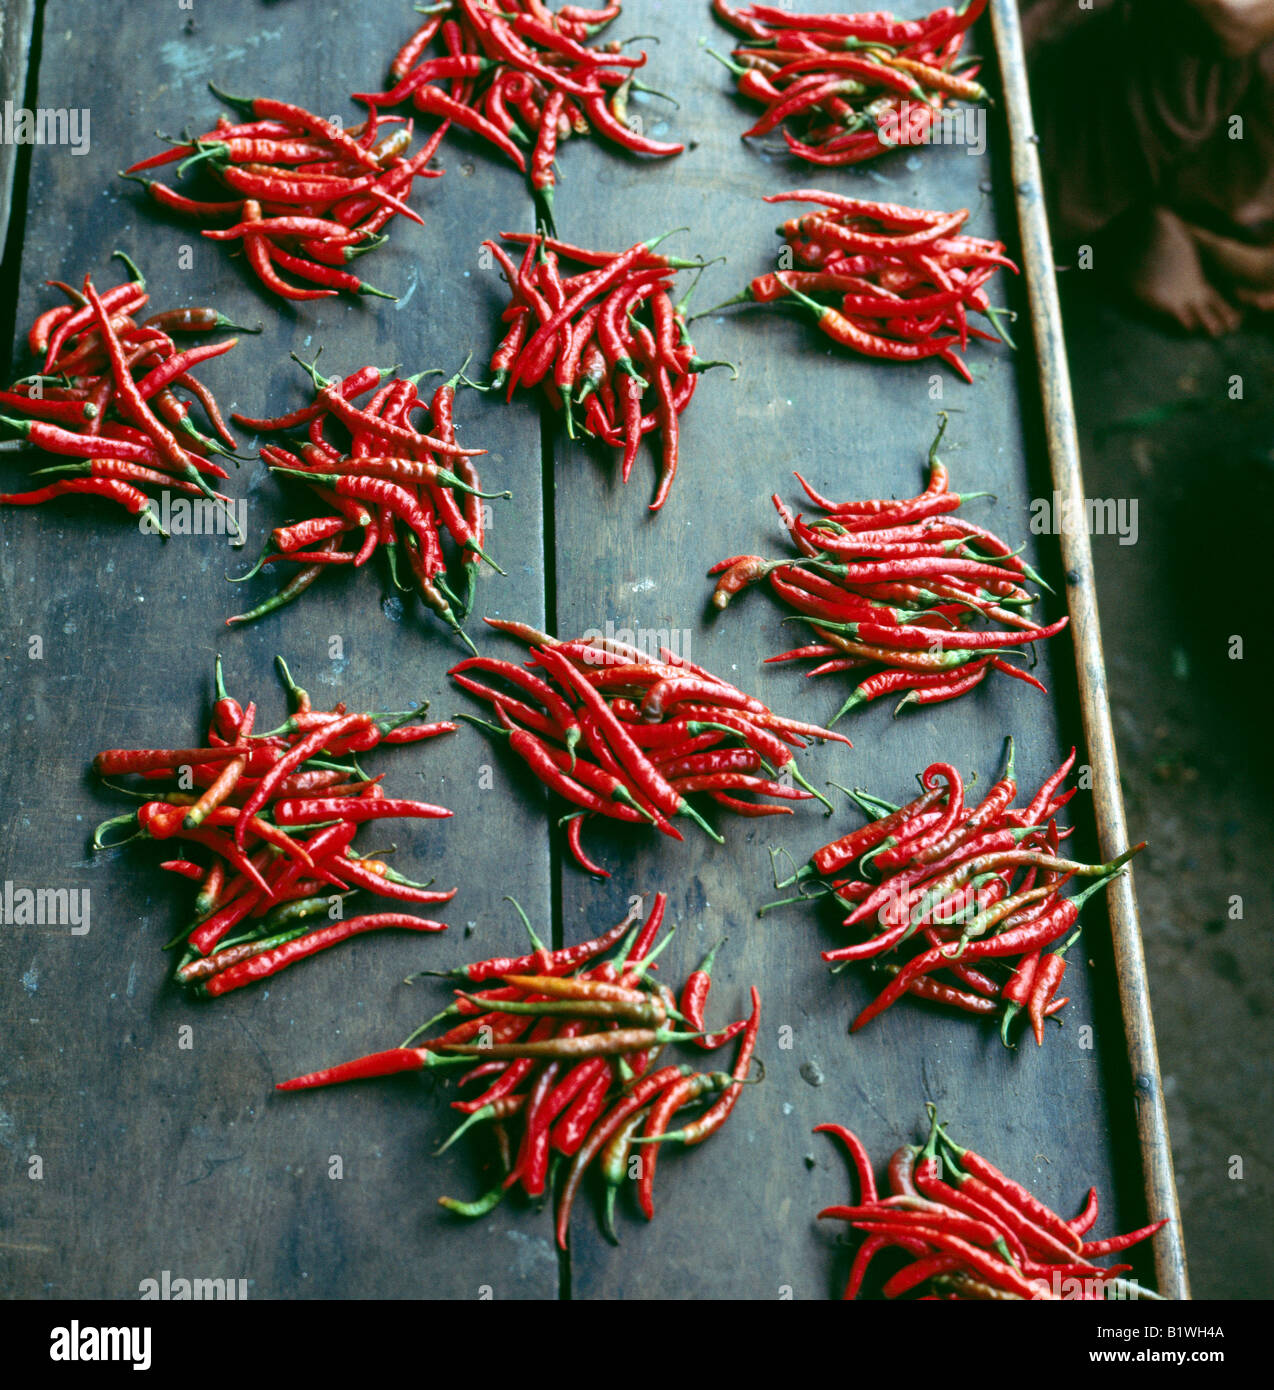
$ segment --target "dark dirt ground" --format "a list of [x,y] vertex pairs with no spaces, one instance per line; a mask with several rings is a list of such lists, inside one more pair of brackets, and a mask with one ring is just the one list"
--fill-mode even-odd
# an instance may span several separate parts
[[[1109,289],[1079,271],[1061,276],[1088,497],[1138,499],[1139,536],[1134,545],[1094,536],[1104,638],[1130,832],[1151,845],[1137,866],[1137,885],[1194,1297],[1274,1297],[1274,1181],[1269,1148],[1274,1100],[1274,948],[1270,873],[1274,802],[1271,792],[1269,592],[1263,579],[1274,493],[1274,324],[1249,321],[1239,333],[1217,343],[1173,334],[1110,302]],[[1242,378],[1243,400],[1230,399],[1235,376]]]

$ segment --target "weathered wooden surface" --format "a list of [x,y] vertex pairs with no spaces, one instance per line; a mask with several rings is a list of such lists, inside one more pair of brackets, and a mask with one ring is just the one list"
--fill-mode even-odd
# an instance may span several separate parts
[[[223,541],[193,536],[163,546],[98,513],[70,506],[4,518],[5,665],[2,882],[92,887],[95,925],[87,937],[6,927],[3,942],[7,1199],[0,1211],[0,1286],[8,1293],[127,1296],[158,1271],[252,1278],[252,1296],[556,1296],[560,1279],[547,1216],[513,1204],[461,1233],[432,1204],[439,1192],[474,1195],[479,1179],[464,1152],[429,1158],[451,1121],[441,1100],[408,1081],[275,1100],[269,1084],[295,1071],[397,1042],[441,995],[401,977],[518,941],[507,892],[532,914],[570,942],[618,918],[630,893],[667,890],[677,939],[664,958],[665,978],[679,981],[723,932],[709,1018],[735,1017],[754,982],[763,992],[765,1083],[743,1094],[732,1122],[704,1148],[662,1157],[653,1226],[622,1200],[618,1252],[596,1234],[591,1188],[581,1196],[561,1286],[579,1298],[823,1298],[839,1289],[848,1260],[812,1214],[848,1190],[842,1159],[810,1128],[829,1119],[856,1127],[879,1158],[918,1135],[926,1098],[938,1102],[953,1131],[1067,1210],[1093,1181],[1104,1195],[1103,1232],[1141,1218],[1141,1174],[1112,955],[1099,903],[1089,907],[1087,968],[1069,971],[1066,1028],[1010,1055],[987,1028],[907,1002],[851,1040],[846,1027],[871,987],[860,971],[829,978],[817,951],[839,938],[798,908],[755,918],[769,891],[769,844],[802,858],[858,816],[808,808],[772,823],[720,819],[724,848],[689,829],[684,845],[594,834],[591,842],[614,877],[599,887],[551,853],[540,792],[476,732],[379,761],[392,786],[422,785],[457,809],[453,822],[398,834],[404,864],[461,883],[448,938],[364,940],[222,1005],[197,1009],[171,992],[158,946],[173,930],[181,894],[160,889],[146,851],[89,862],[87,830],[119,805],[83,776],[93,751],[190,729],[219,648],[240,690],[265,690],[275,650],[313,690],[382,707],[428,694],[440,714],[465,705],[443,675],[458,651],[430,622],[384,612],[374,576],[327,581],[257,630],[227,634],[218,623],[245,596],[221,578],[238,565]],[[944,374],[939,402],[926,371],[848,361],[797,320],[739,309],[695,325],[701,354],[736,359],[742,376],[712,373],[685,418],[682,473],[661,516],[650,517],[646,453],[625,490],[610,454],[548,434],[550,526],[542,536],[539,412],[461,397],[464,438],[492,449],[483,474],[518,494],[496,510],[491,547],[511,575],[487,581],[478,608],[578,633],[607,625],[689,635],[689,656],[800,718],[828,718],[847,688],[759,662],[799,640],[759,592],[708,622],[706,567],[724,555],[783,547],[768,494],[794,497],[793,467],[836,494],[913,493],[940,407],[952,413],[946,453],[957,487],[996,492],[968,513],[1016,542],[1027,539],[1027,504],[1050,489],[1030,353],[974,346],[975,388]],[[256,414],[300,398],[291,349],[343,371],[368,361],[454,368],[470,347],[488,348],[504,286],[477,262],[481,237],[530,219],[518,174],[464,140],[443,145],[447,176],[424,187],[425,229],[402,225],[362,273],[404,301],[290,311],[263,301],[221,254],[196,245],[193,270],[178,269],[178,248],[200,240],[142,207],[111,175],[151,146],[150,133],[214,115],[206,79],[346,111],[333,95],[372,84],[412,21],[395,7],[262,5],[242,0],[200,7],[193,34],[171,7],[148,3],[105,14],[48,0],[40,88],[95,94],[91,156],[35,151],[19,323],[29,320],[45,275],[103,274],[113,245],[142,258],[158,305],[208,301],[267,330],[206,370],[210,385]],[[676,249],[730,257],[705,275],[697,303],[710,306],[773,263],[778,217],[761,194],[808,184],[975,211],[974,230],[1015,238],[1005,129],[992,117],[987,158],[951,146],[898,155],[860,173],[812,172],[749,150],[737,139],[746,113],[698,40],[730,44],[703,4],[629,0],[622,32],[652,33],[650,81],[682,101],[637,108],[695,143],[680,159],[653,164],[583,144],[563,147],[558,227],[566,238],[615,248],[684,224]],[[856,748],[831,745],[801,755],[804,771],[900,798],[935,757],[989,779],[1012,732],[1022,786],[1037,785],[1081,730],[1070,648],[1054,642],[1038,668],[1054,699],[1001,679],[959,702],[892,721],[883,703],[846,724]],[[252,544],[286,511],[274,483],[247,469]],[[1028,552],[1062,590],[1057,546],[1047,538]],[[1077,850],[1096,849],[1088,797],[1079,797]],[[26,1179],[28,1153],[45,1155],[44,1182]],[[329,1154],[345,1156],[345,1180],[328,1179]],[[177,1029],[194,1024],[195,1049],[178,1051]],[[513,655],[513,644],[478,637],[484,650]],[[28,659],[29,636],[44,637],[43,660]]]
[[[1075,985],[1064,1031],[1008,1054],[992,1030],[908,1003],[849,1040],[847,1023],[871,994],[861,971],[829,979],[817,951],[839,939],[796,907],[756,920],[755,905],[770,898],[768,845],[783,844],[798,860],[858,818],[846,811],[830,822],[804,805],[792,818],[750,824],[722,814],[723,850],[688,828],[685,845],[615,842],[603,858],[615,876],[610,911],[630,889],[665,889],[679,934],[664,969],[679,980],[723,931],[731,937],[714,974],[714,1017],[735,1017],[754,981],[763,991],[765,1083],[742,1097],[730,1125],[705,1148],[662,1158],[652,1227],[632,1208],[614,1252],[587,1221],[576,1222],[571,1271],[576,1297],[656,1297],[696,1290],[722,1297],[826,1297],[846,1272],[827,1229],[811,1234],[811,1214],[848,1191],[842,1158],[810,1129],[824,1120],[851,1124],[880,1158],[916,1136],[926,1098],[937,1102],[957,1133],[1064,1208],[1083,1199],[1083,1172],[1107,1193],[1126,1183],[1136,1212],[1137,1171],[1129,1163],[1127,1082],[1109,1088],[1121,1065],[1122,1039],[1099,909],[1086,936],[1098,970]],[[748,308],[699,321],[695,341],[701,355],[738,361],[739,382],[718,371],[703,383],[684,422],[682,474],[660,518],[648,519],[644,457],[625,491],[608,457],[558,442],[556,513],[558,630],[575,635],[586,626],[689,631],[692,658],[795,717],[830,718],[849,687],[759,663],[803,639],[761,592],[706,621],[710,563],[739,552],[785,553],[770,492],[795,500],[794,467],[834,496],[909,495],[918,490],[939,407],[952,412],[945,455],[958,489],[994,491],[999,500],[970,504],[969,515],[1021,543],[1030,500],[1043,490],[1048,460],[1032,443],[1019,400],[1033,379],[1004,350],[971,348],[976,388],[943,374],[941,402],[931,396],[929,372],[848,361],[802,322]],[[757,155],[738,140],[745,110],[729,93],[728,75],[698,54],[698,37],[729,43],[702,6],[658,5],[656,79],[683,101],[668,127],[699,142],[667,171],[615,160],[598,151],[571,151],[572,184],[599,187],[603,198],[581,203],[561,188],[559,224],[566,239],[617,247],[686,223],[694,230],[674,243],[730,262],[707,271],[697,302],[709,307],[773,264],[783,210],[759,201],[763,193],[819,185],[929,207],[971,207],[976,234],[1013,234],[1011,192],[990,186],[998,164],[955,147],[924,149],[855,174],[805,170]],[[1075,720],[1018,682],[988,682],[971,698],[892,721],[886,700],[845,724],[856,748],[828,745],[801,756],[808,776],[865,786],[902,801],[916,773],[939,756],[984,779],[995,776],[1004,735],[1016,735],[1021,785],[1037,786],[1075,736]],[[567,869],[562,890],[568,939],[596,919],[597,889]],[[1065,706],[1070,680],[1064,651],[1043,653],[1040,673]],[[1096,1023],[1096,1047],[1080,1048],[1080,1024]],[[584,553],[605,556],[601,567],[577,563]],[[991,140],[1003,149],[1003,129],[990,121]]]
[[[11,0],[0,12],[0,108],[9,101],[15,110],[23,105],[28,69],[28,57],[32,40],[35,14],[35,0]],[[12,132],[6,130],[4,139],[0,141],[0,248],[4,245],[10,218],[15,177],[21,147],[14,141]]]
[[[0,1277],[7,1292],[128,1297],[158,1273],[251,1279],[251,1297],[457,1297],[555,1297],[559,1282],[546,1216],[506,1210],[463,1232],[435,1203],[438,1195],[476,1196],[480,1179],[463,1145],[436,1161],[431,1152],[452,1124],[443,1103],[414,1078],[303,1096],[273,1096],[274,1080],[396,1043],[445,1001],[437,982],[402,986],[406,974],[519,945],[523,933],[502,894],[515,895],[539,923],[550,920],[549,860],[543,819],[497,763],[493,790],[478,790],[488,751],[471,731],[377,757],[389,787],[452,805],[454,820],[397,824],[360,843],[399,842],[402,871],[464,890],[439,916],[452,925],[446,937],[366,937],[279,977],[277,984],[199,1008],[165,982],[172,960],[161,952],[189,895],[159,883],[154,847],[90,859],[85,844],[94,822],[123,808],[85,776],[95,750],[192,736],[209,695],[214,652],[223,652],[232,688],[263,701],[263,718],[285,709],[270,663],[278,651],[316,698],[393,710],[428,696],[440,718],[458,706],[444,672],[465,652],[429,619],[385,596],[379,571],[324,579],[294,606],[248,630],[225,630],[221,619],[273,590],[275,578],[229,586],[290,503],[256,463],[232,484],[249,496],[249,543],[240,553],[216,536],[176,537],[166,545],[86,506],[33,509],[4,516],[5,657],[4,880],[92,889],[91,933],[4,927],[5,1181]],[[46,275],[77,281],[87,269],[114,284],[111,249],[126,249],[145,267],[156,307],[214,301],[235,321],[266,326],[205,373],[220,398],[253,415],[276,413],[306,399],[292,349],[339,373],[369,363],[455,370],[471,347],[489,352],[488,287],[478,269],[473,206],[520,226],[530,215],[518,175],[458,144],[445,151],[446,177],[417,186],[426,226],[399,229],[362,274],[402,299],[278,309],[213,245],[153,212],[114,172],[155,147],[154,134],[216,117],[209,77],[235,92],[271,92],[358,119],[335,95],[373,85],[411,22],[410,8],[267,5],[241,0],[185,12],[172,5],[46,6],[42,99],[91,105],[94,139],[90,156],[35,149],[19,322],[47,303]],[[497,513],[490,544],[508,571],[499,602],[538,618],[543,600],[538,421],[465,391],[456,406],[463,438],[490,449],[483,475],[518,494]],[[44,1155],[45,1180],[26,1180],[28,1152]],[[178,1028],[193,1024],[193,1050],[178,1050]],[[43,659],[28,660],[28,638],[43,637]],[[344,1179],[328,1177],[331,1155],[344,1159]],[[193,247],[193,268],[180,269],[181,247]]]

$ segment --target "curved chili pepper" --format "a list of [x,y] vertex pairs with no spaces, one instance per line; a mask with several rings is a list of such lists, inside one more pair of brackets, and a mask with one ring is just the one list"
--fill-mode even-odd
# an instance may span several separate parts
[[[446,924],[397,913],[379,913],[333,923],[231,966],[210,978],[199,987],[201,993],[214,997],[268,977],[288,966],[363,932],[392,928],[431,932],[446,931]],[[295,1088],[285,1084],[280,1089]]]

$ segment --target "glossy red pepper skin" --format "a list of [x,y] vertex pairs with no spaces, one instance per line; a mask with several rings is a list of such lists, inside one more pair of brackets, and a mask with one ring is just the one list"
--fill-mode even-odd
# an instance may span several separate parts
[[200,985],[200,993],[213,997],[264,979],[287,967],[360,933],[392,927],[417,931],[438,932],[446,930],[445,924],[401,914],[384,913],[352,918],[323,927],[276,949],[231,966]]

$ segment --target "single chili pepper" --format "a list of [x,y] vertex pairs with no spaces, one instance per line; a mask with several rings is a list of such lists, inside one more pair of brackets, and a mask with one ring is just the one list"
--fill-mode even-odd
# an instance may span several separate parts
[[[716,953],[726,938],[722,938],[712,949],[693,973],[686,980],[680,999],[680,1010],[691,1028],[701,1033],[706,1033],[704,1012],[711,983],[711,971]],[[697,1045],[706,1050],[712,1050],[724,1045],[745,1028],[747,1022],[741,1020],[730,1025],[719,1033],[706,1035],[695,1040]]]
[[440,1044],[440,1050],[449,1054],[465,1056],[480,1055],[496,1060],[583,1059],[593,1057],[611,1057],[662,1046],[671,1042],[687,1040],[694,1035],[677,1033],[668,1029],[637,1028],[620,1029],[565,1039],[556,1038],[539,1042],[500,1044],[482,1048],[461,1044]]
[[[310,587],[325,569],[321,563],[308,565],[297,572],[282,589],[246,613],[231,616],[225,620],[227,626],[242,625],[253,622],[291,603]],[[333,537],[321,543],[320,549],[335,553],[337,538]]]
[[170,860],[160,863],[159,868],[197,882],[202,882],[205,872],[200,865],[187,860]]
[[510,974],[503,977],[506,983],[531,994],[542,994],[561,999],[606,1001],[644,1007],[650,1002],[649,997],[638,990],[600,980],[571,978],[545,975]]
[[[532,1017],[557,1017],[627,1023],[637,1028],[655,1030],[661,1028],[667,1019],[666,1012],[657,999],[643,996],[635,1003],[592,998],[584,999],[575,998],[538,1001],[506,1001],[501,1007],[501,1012]],[[559,1034],[554,1041],[562,1041],[563,1035]]]
[[836,1137],[844,1144],[853,1163],[859,1184],[859,1197],[862,1205],[877,1203],[877,1190],[870,1158],[864,1145],[857,1135],[842,1126],[831,1124],[822,1124],[814,1128],[813,1133],[828,1133]]
[[1027,1010],[1037,1044],[1042,1047],[1044,1036],[1044,1009],[1051,1001],[1064,975],[1066,967],[1065,952],[1080,937],[1077,931],[1041,959],[1031,987]]
[[26,493],[14,494],[0,494],[0,505],[36,505],[68,494],[83,494],[105,498],[123,506],[133,514],[147,518],[147,524],[158,534],[167,539],[169,534],[163,528],[146,495],[130,484],[111,478],[92,477],[62,481]]
[[[908,985],[907,992],[926,1001],[943,1004],[972,1014],[991,1014],[999,1011],[995,999],[934,980],[924,975],[912,980]],[[887,973],[896,973],[901,967],[885,966]]]
[[609,1061],[603,1059],[593,1059],[576,1065],[567,1076],[579,1079],[574,1100],[570,1101],[550,1132],[550,1148],[568,1158],[574,1156],[586,1140],[592,1127],[601,1115],[611,1088],[612,1079]]
[[439,1205],[456,1215],[472,1219],[480,1218],[490,1213],[502,1200],[506,1190],[501,1183],[474,1201],[464,1202],[444,1196],[438,1199]]
[[1096,1187],[1090,1187],[1082,1210],[1074,1219],[1067,1223],[1071,1229],[1076,1234],[1082,1237],[1095,1223],[1099,1214],[1099,1201]]
[[12,410],[19,410],[32,417],[63,425],[84,425],[96,418],[99,408],[90,400],[54,400],[13,391],[0,391],[0,407]]
[[341,874],[356,886],[367,888],[381,895],[402,901],[429,904],[448,902],[455,896],[456,890],[431,890],[423,886],[401,881],[391,876],[383,865],[377,865],[373,862],[355,862],[347,857],[338,861]]
[[448,818],[454,814],[450,809],[426,803],[400,799],[356,800],[325,798],[283,799],[276,802],[271,811],[277,825],[298,825],[309,824],[338,817],[353,822],[395,817],[430,819]]
[[[351,245],[360,239],[360,234],[338,223],[314,216],[296,215],[283,215],[268,217],[248,217],[226,229],[204,229],[202,235],[211,239],[225,241],[246,239],[250,241],[268,236],[280,235],[310,237],[331,241],[338,245]],[[244,205],[246,213],[254,200],[248,200]]]
[[[883,1236],[873,1236],[862,1243],[855,1257],[842,1299],[851,1301],[856,1299],[866,1276],[867,1269],[871,1261],[879,1251],[898,1241],[889,1241]],[[923,1249],[923,1246],[917,1243],[916,1249]]]
[[1168,1223],[1168,1218],[1164,1219],[1122,1236],[1111,1237],[1095,1242],[1086,1242],[1081,1246],[1080,1254],[1086,1258],[1105,1255],[1118,1252],[1153,1236]]
[[[336,922],[231,966],[211,978],[200,987],[202,993],[214,997],[270,976],[288,966],[363,932],[391,928],[433,932],[447,930],[444,924],[399,913],[380,913]],[[298,1087],[285,1083],[279,1089],[294,1089]]]
[[215,748],[157,749],[134,750],[124,749],[104,750],[93,758],[93,770],[103,776],[160,769],[173,769],[189,765],[226,762],[252,752],[248,745],[229,745]]
[[629,1172],[632,1142],[637,1131],[650,1113],[650,1107],[643,1107],[627,1119],[603,1147],[600,1153],[599,1165],[605,1189],[602,1219],[603,1233],[612,1244],[619,1244],[614,1225],[614,1208],[619,1189]]
[[446,117],[457,125],[481,135],[506,154],[521,172],[526,173],[526,161],[521,151],[509,136],[496,125],[478,112],[462,104],[429,83],[424,83],[412,92],[412,102],[420,112]]
[[[183,823],[187,829],[195,829],[214,811],[232,795],[247,766],[247,756],[242,756],[229,761],[186,816]],[[237,740],[246,739],[251,733],[255,719],[256,705],[249,703],[231,737]]]
[[1002,1042],[1009,1047],[1008,1030],[1017,1013],[1026,1005],[1031,996],[1033,985],[1042,954],[1037,950],[1024,956],[1015,968],[1013,974],[1002,990],[1004,1005],[1000,1030]]
[[354,1080],[369,1079],[453,1064],[425,1049],[411,1049],[397,1048],[378,1053],[300,1076],[276,1084],[275,1089],[288,1091],[314,1088]]
[[413,34],[397,53],[389,68],[391,77],[398,81],[416,65],[441,26],[445,13],[445,8],[437,5],[435,13],[430,13],[423,24]]
[[46,354],[51,333],[74,313],[77,302],[82,302],[82,297],[75,291],[67,287],[73,303],[55,306],[37,316],[28,332],[28,348],[33,356]]

